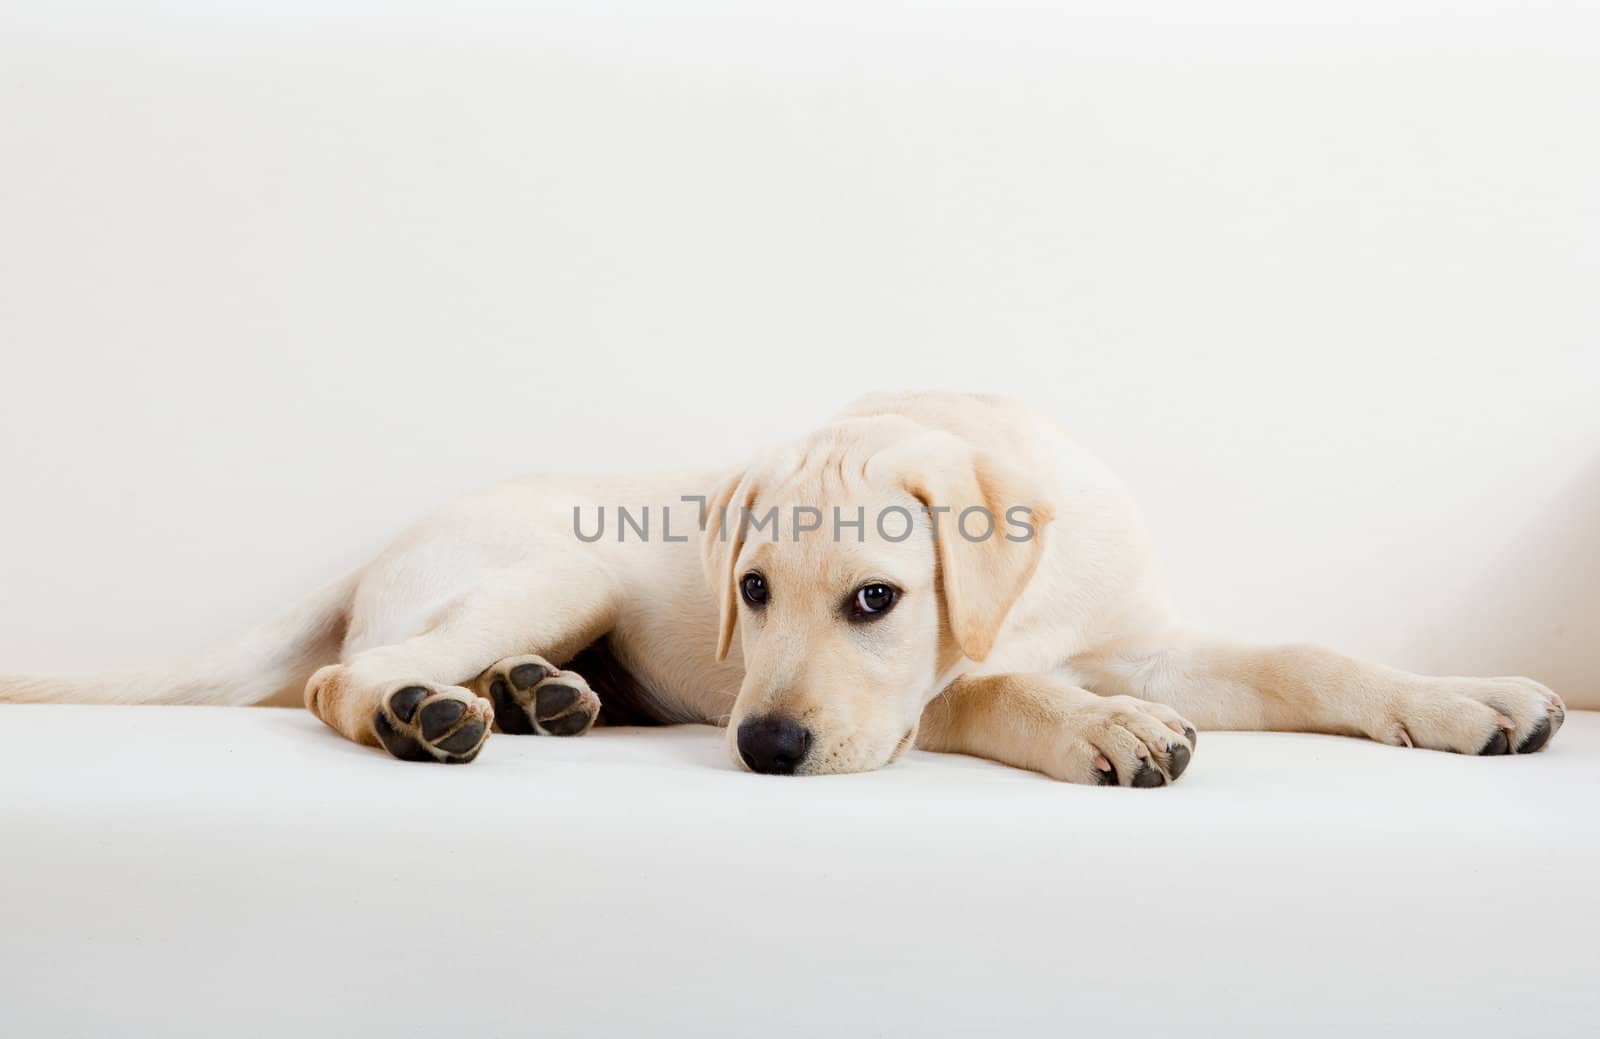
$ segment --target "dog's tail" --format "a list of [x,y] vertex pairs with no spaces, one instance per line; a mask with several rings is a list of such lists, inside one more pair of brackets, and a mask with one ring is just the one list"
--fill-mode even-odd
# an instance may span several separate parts
[[0,703],[191,704],[240,705],[256,703],[305,682],[318,666],[336,661],[346,630],[357,577],[354,573],[324,587],[310,599],[253,630],[227,648],[180,666],[128,673],[40,675],[0,675]]

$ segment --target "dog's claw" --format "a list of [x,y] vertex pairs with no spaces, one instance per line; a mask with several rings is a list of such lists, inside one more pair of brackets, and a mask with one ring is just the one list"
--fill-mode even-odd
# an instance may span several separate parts
[[1139,770],[1134,774],[1130,786],[1146,788],[1164,786],[1168,781],[1159,769],[1155,768],[1147,759],[1141,765]]
[[1189,747],[1182,744],[1176,744],[1170,749],[1169,757],[1168,770],[1172,779],[1176,780],[1184,773],[1192,758],[1192,753]]

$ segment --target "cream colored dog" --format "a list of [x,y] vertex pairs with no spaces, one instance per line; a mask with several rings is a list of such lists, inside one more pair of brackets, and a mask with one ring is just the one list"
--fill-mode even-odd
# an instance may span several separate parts
[[799,443],[763,454],[738,471],[588,479],[542,475],[509,482],[464,499],[411,531],[370,564],[226,652],[169,675],[0,678],[0,700],[248,704],[303,682],[306,706],[340,734],[410,761],[471,762],[497,722],[501,732],[579,735],[599,720],[726,723],[734,761],[757,772],[816,774],[877,769],[910,748],[974,754],[1072,782],[1159,787],[1183,774],[1193,755],[1196,728],[1292,730],[1362,736],[1387,743],[1472,754],[1530,753],[1544,747],[1565,718],[1561,699],[1530,678],[1424,678],[1306,646],[1258,648],[1229,644],[1182,628],[1172,618],[1133,504],[1118,479],[1048,422],[1012,400],[949,394],[869,397]]

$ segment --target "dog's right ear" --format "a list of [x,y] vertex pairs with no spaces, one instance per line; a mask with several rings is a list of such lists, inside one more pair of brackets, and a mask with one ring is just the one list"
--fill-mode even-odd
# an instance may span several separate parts
[[720,482],[708,497],[701,523],[703,567],[708,586],[719,603],[719,625],[715,660],[725,660],[730,650],[738,609],[733,569],[743,545],[746,525],[743,520],[754,503],[757,488],[751,478],[749,469],[737,471]]

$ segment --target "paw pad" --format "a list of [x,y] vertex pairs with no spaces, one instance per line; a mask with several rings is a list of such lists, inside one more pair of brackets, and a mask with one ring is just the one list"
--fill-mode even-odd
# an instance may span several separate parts
[[579,735],[591,728],[600,713],[600,701],[583,678],[575,673],[558,670],[541,658],[524,656],[501,661],[480,675],[475,684],[494,702],[496,719],[502,731],[511,734],[535,734],[561,736]]
[[1543,748],[1552,736],[1554,727],[1551,717],[1547,717],[1538,722],[1533,729],[1517,748],[1517,754],[1526,754],[1535,752]]
[[372,721],[378,739],[389,753],[402,760],[466,764],[476,757],[487,738],[494,715],[489,705],[466,690],[454,688],[436,689],[413,684],[392,692],[380,705]]

